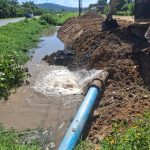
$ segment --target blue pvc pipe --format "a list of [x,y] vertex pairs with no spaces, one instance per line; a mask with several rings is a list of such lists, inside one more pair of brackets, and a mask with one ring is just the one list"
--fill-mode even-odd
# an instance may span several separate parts
[[74,149],[79,139],[84,127],[89,116],[93,106],[97,98],[101,91],[98,87],[93,86],[93,87],[90,88],[88,92],[79,109],[77,113],[68,130],[62,141],[59,146],[58,150],[70,150]]

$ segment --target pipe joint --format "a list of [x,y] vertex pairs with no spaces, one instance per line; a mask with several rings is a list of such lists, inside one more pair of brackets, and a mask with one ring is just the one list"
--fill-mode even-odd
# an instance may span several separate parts
[[103,80],[99,79],[100,78],[95,78],[95,80],[94,78],[90,87],[96,87],[100,92],[101,90],[104,85],[104,84]]
[[108,71],[102,71],[98,77],[94,79],[93,80],[91,86],[91,87],[95,87],[100,90],[103,89],[103,88],[105,84],[106,79],[107,79],[109,74]]

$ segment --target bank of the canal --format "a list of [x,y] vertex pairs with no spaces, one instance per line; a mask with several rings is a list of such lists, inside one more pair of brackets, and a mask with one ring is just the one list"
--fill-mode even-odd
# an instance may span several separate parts
[[7,99],[9,95],[12,88],[15,88],[21,85],[23,81],[24,76],[25,76],[23,67],[21,66],[25,63],[26,63],[29,58],[27,55],[28,50],[37,45],[39,38],[41,35],[43,31],[47,30],[52,27],[51,26],[46,24],[47,25],[42,25],[39,19],[33,19],[29,20],[24,20],[17,23],[9,24],[0,28],[0,78],[0,99],[4,98]]
[[31,49],[28,54],[33,58],[25,64],[31,76],[29,79],[30,84],[22,86],[14,93],[10,95],[8,101],[4,101],[0,103],[0,122],[7,128],[13,128],[20,131],[25,130],[29,128],[33,130],[37,133],[39,133],[39,128],[43,130],[43,134],[35,135],[32,131],[28,134],[31,139],[35,139],[41,142],[45,137],[46,139],[43,145],[42,141],[42,148],[48,147],[56,149],[66,130],[74,116],[83,98],[83,94],[82,85],[87,82],[100,73],[100,71],[94,70],[87,71],[83,70],[70,71],[67,67],[63,66],[48,65],[48,64],[41,60],[46,55],[48,55],[58,51],[64,49],[64,44],[58,39],[57,34],[58,27],[53,27],[40,38],[37,48]]

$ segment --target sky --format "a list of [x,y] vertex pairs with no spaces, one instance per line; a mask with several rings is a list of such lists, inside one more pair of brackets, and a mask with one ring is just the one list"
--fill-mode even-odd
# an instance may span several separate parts
[[[74,7],[78,7],[78,0],[17,0],[20,2],[30,1],[34,1],[36,3],[52,3],[59,4],[65,6]],[[82,0],[83,2],[82,1],[83,7],[88,7],[89,5],[90,4],[95,3],[98,1],[96,0]]]

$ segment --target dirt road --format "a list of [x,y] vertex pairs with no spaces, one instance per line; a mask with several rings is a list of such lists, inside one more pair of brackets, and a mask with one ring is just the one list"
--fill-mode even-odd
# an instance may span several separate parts
[[23,18],[19,18],[7,19],[0,19],[0,26],[3,26],[8,24],[9,23],[13,23],[18,22],[25,19],[25,17],[21,17]]
[[124,20],[134,22],[134,17],[132,16],[116,16],[116,15],[112,17],[118,20]]
[[[4,26],[8,24],[9,23],[13,23],[18,22],[25,19],[25,17],[22,17],[18,18],[12,18],[4,19],[0,19],[0,26]],[[34,16],[37,18],[39,18],[39,16]]]
[[[134,16],[121,16],[113,15],[113,18],[119,20],[123,20],[128,21],[131,22],[129,21],[134,22]],[[106,15],[101,15],[105,18],[106,18]]]

